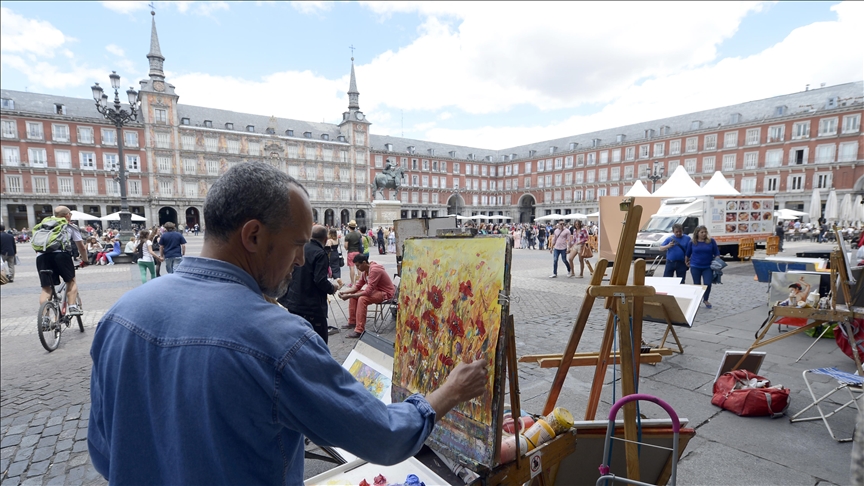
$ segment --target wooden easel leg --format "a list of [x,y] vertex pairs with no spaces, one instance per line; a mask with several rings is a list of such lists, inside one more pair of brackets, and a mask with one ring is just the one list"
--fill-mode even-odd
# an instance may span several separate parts
[[[628,303],[615,299],[618,310],[619,322],[618,326],[620,347],[622,397],[636,393],[636,385],[635,366],[633,356],[633,338],[631,334],[631,329]],[[624,405],[624,425],[625,439],[632,442],[626,442],[625,446],[627,470],[627,478],[633,481],[639,481],[640,475],[638,448],[637,444],[633,443],[638,440],[636,402],[631,402]]]
[[[510,391],[510,397],[511,413],[514,423],[517,456],[520,449],[519,442],[522,438],[519,432],[519,420],[521,417],[521,400],[518,382],[517,358],[516,354],[514,318],[510,314],[505,327],[507,348],[506,351],[506,365]],[[521,459],[517,457],[516,464],[518,470],[521,466]]]
[[[598,357],[598,361],[592,383],[585,415],[585,420],[595,420],[604,381],[614,337],[613,334],[615,312],[609,311]],[[619,327],[624,322],[619,321]]]
[[[749,354],[754,350],[786,338],[806,331],[828,322],[817,320],[811,323],[793,330],[766,340],[762,341],[761,340],[768,328],[765,329],[759,339],[756,340],[739,360],[731,370],[736,370],[741,365]],[[769,325],[774,323],[772,318],[772,322]]]
[[[643,320],[643,309],[644,297],[634,296],[632,302],[632,335],[630,338],[630,346],[636,348],[636,354],[641,354],[642,332]],[[644,259],[639,259],[634,263],[633,278],[633,286],[645,286],[645,273],[646,263]],[[641,359],[635,359],[633,365],[635,372],[636,387],[638,388],[638,380],[640,375],[641,363]]]
[[680,354],[684,353],[682,344],[681,344],[676,332],[671,324],[668,324],[667,331],[668,332],[670,331],[677,346]]

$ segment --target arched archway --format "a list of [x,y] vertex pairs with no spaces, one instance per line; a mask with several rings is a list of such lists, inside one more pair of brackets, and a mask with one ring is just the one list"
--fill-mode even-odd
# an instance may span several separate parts
[[185,223],[187,227],[194,227],[195,224],[201,224],[200,217],[200,213],[197,207],[189,207],[186,211],[186,223]]
[[856,193],[864,193],[864,176],[863,176],[858,179],[853,187],[853,192]]
[[450,196],[447,202],[448,209],[447,215],[460,215],[465,205],[463,198],[458,194],[454,194]]
[[367,226],[366,215],[364,210],[357,210],[355,214],[355,219],[358,226]]
[[535,208],[536,202],[534,197],[529,194],[524,194],[519,201],[519,223],[529,223],[533,221],[535,217]]
[[317,224],[319,220],[318,214],[318,210],[313,208],[313,222]]
[[334,226],[334,211],[331,209],[326,209],[324,215],[324,225],[330,227]]
[[340,213],[340,224],[348,226],[347,225],[350,221],[350,213],[347,209],[343,209]]
[[168,222],[172,222],[176,225],[178,224],[178,220],[177,213],[176,209],[172,207],[163,207],[158,211],[159,217],[159,226],[163,225]]

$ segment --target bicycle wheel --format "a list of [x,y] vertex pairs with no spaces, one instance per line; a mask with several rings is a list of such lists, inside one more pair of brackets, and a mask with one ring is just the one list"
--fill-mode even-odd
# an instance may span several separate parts
[[[81,316],[75,316],[77,321],[80,332],[84,332],[84,327],[83,323],[82,318]],[[83,307],[79,294],[76,298],[77,307],[83,311]]]
[[56,302],[52,301],[48,301],[41,305],[37,317],[37,327],[40,340],[44,348],[50,352],[56,349],[59,345],[61,334],[61,325],[59,321],[60,315],[59,308]]

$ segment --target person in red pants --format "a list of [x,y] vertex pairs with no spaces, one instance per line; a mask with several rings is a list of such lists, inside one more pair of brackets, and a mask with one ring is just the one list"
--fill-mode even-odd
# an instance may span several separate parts
[[341,328],[354,330],[345,337],[352,338],[358,338],[364,332],[368,305],[380,303],[392,298],[395,293],[395,286],[383,266],[375,262],[370,262],[367,254],[359,253],[353,257],[353,262],[361,274],[355,286],[348,288],[338,294],[344,300],[349,300],[348,323]]

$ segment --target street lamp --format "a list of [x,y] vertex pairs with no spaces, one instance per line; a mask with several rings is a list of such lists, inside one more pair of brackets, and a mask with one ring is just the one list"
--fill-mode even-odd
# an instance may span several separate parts
[[125,240],[131,238],[131,214],[129,210],[126,183],[126,166],[123,151],[123,138],[122,128],[126,123],[137,120],[139,103],[138,94],[132,87],[126,91],[128,97],[129,107],[128,111],[122,108],[119,96],[120,76],[113,70],[109,77],[115,96],[112,108],[108,103],[108,97],[97,82],[91,87],[93,98],[96,103],[97,111],[106,119],[110,121],[115,125],[117,132],[119,179],[121,201],[120,222],[120,230],[121,239]]
[[664,168],[660,161],[655,161],[653,166],[652,173],[646,178],[652,182],[652,193],[655,192],[656,186],[657,181],[663,178]]

